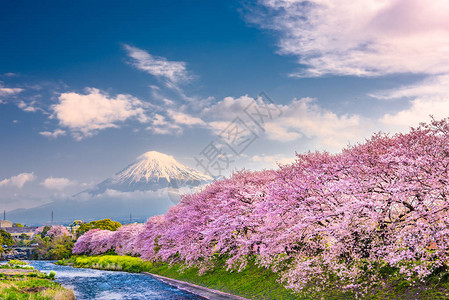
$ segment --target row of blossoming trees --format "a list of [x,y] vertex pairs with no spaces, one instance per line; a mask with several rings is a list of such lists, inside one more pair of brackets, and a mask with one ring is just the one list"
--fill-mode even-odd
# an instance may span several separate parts
[[[250,259],[278,273],[289,288],[301,289],[310,279],[325,280],[330,274],[351,282],[370,273],[368,271],[387,264],[407,276],[417,276],[423,278],[448,261],[449,241],[448,229],[449,221],[448,177],[449,159],[449,120],[445,120],[422,125],[405,134],[387,135],[378,133],[365,142],[345,149],[340,154],[318,153],[297,154],[296,163],[282,166],[277,170],[267,170],[258,172],[242,171],[235,173],[228,179],[216,181],[197,193],[184,196],[181,202],[170,209],[166,215],[151,217],[145,225],[127,225],[114,232],[95,229],[80,237],[74,247],[73,253],[100,254],[112,249],[121,254],[135,255],[151,261],[159,260],[170,263],[180,262],[206,269],[213,265],[216,256],[226,257],[229,268],[244,268]],[[371,272],[374,280],[377,273]]]

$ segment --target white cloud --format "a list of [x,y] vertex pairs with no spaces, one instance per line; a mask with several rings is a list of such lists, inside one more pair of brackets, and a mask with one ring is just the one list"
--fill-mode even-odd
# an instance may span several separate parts
[[39,109],[38,108],[34,106],[35,102],[35,101],[32,102],[28,104],[21,100],[18,104],[18,107],[24,111],[27,112],[35,112]]
[[[287,142],[295,141],[302,138],[313,139],[318,147],[337,150],[351,142],[358,140],[371,126],[368,121],[363,120],[357,115],[338,115],[319,106],[314,99],[308,98],[304,98],[298,100],[294,99],[289,104],[276,106],[269,103],[268,108],[274,111],[271,120],[265,117],[264,124],[260,123],[263,127],[267,138],[274,141]],[[213,120],[209,123],[210,127],[217,133],[222,131],[236,117],[242,118],[247,125],[251,127],[253,131],[258,131],[257,127],[251,119],[245,115],[244,110],[249,105],[258,105],[260,108],[261,102],[246,95],[238,98],[227,97],[207,109],[204,109],[202,115]],[[283,111],[281,117],[275,112],[279,110]]]
[[295,75],[302,76],[319,76],[327,74],[366,76],[375,76],[394,73],[409,73],[437,74],[449,72],[449,2],[445,0],[388,0],[313,0],[309,1],[297,0],[260,0],[262,14],[257,12],[248,16],[248,20],[266,28],[276,31],[280,37],[279,44],[279,53],[298,56],[298,63],[307,66],[307,70]]
[[35,180],[37,178],[36,177],[33,172],[29,173],[22,173],[18,175],[7,178],[0,181],[0,187],[3,186],[13,186],[18,188],[22,188],[27,182],[31,182]]
[[381,91],[370,95],[375,98],[384,100],[401,98],[420,97],[445,97],[449,95],[449,75],[442,75],[438,76],[433,76],[422,81],[417,83],[393,89]]
[[46,178],[43,182],[39,183],[45,187],[45,188],[53,190],[57,190],[61,191],[68,187],[76,185],[77,183],[66,178],[62,178],[48,177],[50,178]]
[[[170,89],[170,98],[167,97],[165,91],[160,86],[150,85],[150,93],[154,100],[159,100],[163,105],[164,110],[168,107],[172,108],[173,107],[180,108],[179,101],[180,100],[188,103],[189,108],[195,111],[199,111],[210,105],[214,97],[209,97],[205,98],[197,96],[190,96],[185,93],[178,85],[167,81],[163,87]],[[171,98],[175,97],[178,101],[176,102]],[[181,106],[185,107],[186,103]],[[175,94],[172,93],[175,92]]]
[[87,94],[69,93],[62,93],[59,97],[59,103],[52,106],[53,114],[59,121],[60,125],[69,129],[76,140],[80,140],[86,137],[90,137],[99,131],[108,128],[118,128],[119,124],[129,119],[136,119],[142,123],[148,122],[149,120],[144,111],[148,105],[133,96],[124,94],[118,94],[115,98],[95,88],[86,88]]
[[196,126],[207,127],[207,123],[201,119],[180,111],[176,111],[172,109],[167,109],[167,117],[160,114],[155,114],[151,122],[151,126],[148,126],[146,129],[156,134],[165,135],[180,135],[183,131],[183,127],[191,127]]
[[285,124],[271,122],[265,125],[265,129],[267,130],[268,137],[269,139],[283,142],[287,142],[296,140],[302,137],[303,135],[299,132],[297,132],[295,127],[293,126],[285,126]]
[[435,76],[412,85],[404,86],[399,88],[386,91],[381,91],[372,96],[381,99],[392,99],[405,98],[409,99],[409,107],[398,112],[385,114],[380,120],[382,124],[398,130],[406,130],[411,126],[416,126],[421,122],[426,122],[430,120],[430,114],[437,119],[445,118],[449,116],[449,75],[443,75],[439,76]]
[[203,126],[207,125],[206,124],[202,119],[195,117],[192,116],[182,112],[178,112],[173,110],[168,110],[168,115],[178,124],[190,126],[198,125]]
[[56,138],[60,136],[62,136],[66,134],[66,131],[59,129],[57,129],[53,131],[43,131],[38,133],[46,137],[51,138]]
[[162,125],[166,125],[167,122],[166,122],[164,117],[162,115],[156,114],[155,113],[154,119],[152,123],[154,123],[152,124],[158,126]]
[[[392,99],[403,98],[410,103],[409,107],[394,113],[387,113],[378,118],[363,117],[357,114],[338,114],[319,105],[317,100],[310,98],[294,99],[289,103],[277,106],[282,110],[282,115],[278,117],[274,116],[271,120],[266,119],[263,130],[257,128],[252,120],[245,115],[244,110],[248,105],[255,105],[260,102],[246,95],[238,98],[227,97],[210,107],[204,109],[201,114],[202,118],[208,120],[209,129],[213,130],[216,135],[228,127],[234,118],[239,117],[259,135],[273,141],[284,142],[290,142],[303,141],[308,143],[308,147],[314,147],[319,150],[338,151],[350,144],[354,144],[370,136],[375,132],[380,130],[393,133],[407,130],[412,126],[416,126],[422,122],[428,122],[431,114],[438,120],[449,116],[449,95],[446,91],[449,84],[449,76],[443,75],[437,77],[432,77],[416,84],[386,91],[380,91],[372,95],[379,99]],[[254,157],[253,162],[259,158],[262,162],[262,157]],[[274,159],[272,156],[265,159]]]
[[175,124],[172,122],[167,121],[165,117],[159,114],[155,114],[152,121],[151,122],[151,126],[148,126],[146,129],[156,134],[163,135],[177,135],[182,133],[182,129],[179,125]]
[[241,114],[246,107],[252,103],[254,103],[255,99],[246,95],[237,98],[231,97],[225,97],[223,100],[219,101],[213,105],[206,108],[201,112],[204,117],[216,119],[228,119],[230,120]]
[[436,119],[441,119],[449,116],[449,96],[445,97],[417,98],[411,101],[410,102],[410,108],[391,114],[385,114],[380,120],[380,122],[392,128],[396,128],[399,130],[406,130],[412,126],[417,126],[420,122],[429,122],[431,114]]
[[19,88],[10,88],[4,87],[0,85],[0,96],[9,96],[17,94],[23,91],[23,89]]
[[1,74],[3,75],[1,76],[12,77],[18,76],[18,74],[10,72],[8,73]]
[[154,56],[145,51],[135,47],[127,45],[124,45],[125,50],[126,50],[129,57],[132,58],[132,65],[137,68],[150,74],[156,77],[165,79],[172,83],[177,83],[190,80],[192,78],[187,71],[185,62],[177,61],[169,61],[163,57]]
[[305,98],[297,100],[295,99],[290,103],[282,107],[283,115],[267,125],[267,133],[269,138],[275,140],[291,140],[295,135],[298,139],[302,135],[308,138],[316,140],[317,146],[332,149],[339,149],[345,146],[350,142],[360,139],[363,135],[363,131],[369,129],[369,124],[362,124],[361,118],[357,115],[338,115],[328,110],[324,109],[314,102],[316,100],[309,98]]
[[231,97],[226,97],[212,105],[207,107],[202,110],[201,115],[202,119],[208,120],[208,128],[214,132],[214,134],[219,135],[223,132],[236,117],[243,118],[246,125],[248,125],[253,132],[257,132],[257,128],[252,128],[256,125],[248,119],[244,113],[245,108],[252,103],[256,103],[255,99],[246,95],[237,98]]
[[220,134],[221,132],[227,128],[232,120],[230,118],[229,120],[223,121],[213,121],[209,122],[210,128],[216,135]]

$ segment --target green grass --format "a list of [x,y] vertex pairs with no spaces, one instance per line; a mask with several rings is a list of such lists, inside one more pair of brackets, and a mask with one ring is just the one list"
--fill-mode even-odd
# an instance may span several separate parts
[[24,275],[2,277],[0,284],[0,299],[39,299],[74,299],[73,292],[62,287],[58,283],[48,279],[46,274],[34,276],[37,273],[35,272]]
[[[0,300],[9,299],[13,300],[20,299],[32,299],[36,300],[57,299],[61,300],[66,299],[75,299],[73,291],[64,288],[54,281],[54,274],[47,275],[36,270],[29,266],[25,263],[16,261],[12,261],[2,267],[0,270]],[[23,269],[27,271],[23,272],[17,269]]]
[[132,272],[132,273],[147,272],[153,267],[153,264],[136,257],[127,256],[107,255],[101,256],[73,256],[72,258],[58,261],[57,264],[74,264],[74,266],[84,268],[92,268],[106,270],[110,270]]
[[185,268],[180,265],[170,266],[164,263],[156,263],[150,272],[156,274],[196,284],[252,299],[277,299],[281,300],[288,299],[296,299],[297,297],[278,282],[276,274],[266,269],[257,267],[251,264],[241,272],[233,271],[234,272],[227,271],[223,260],[219,260],[214,270],[208,271],[200,276],[197,268]]
[[12,261],[8,261],[8,263],[0,265],[0,269],[34,269],[34,268],[30,266],[29,267],[27,263],[19,260],[10,260]]
[[12,281],[0,282],[0,299],[5,300],[26,300],[30,299],[35,300],[47,300],[56,299],[61,300],[66,299],[68,300],[75,299],[73,292],[62,287],[57,284],[58,283],[49,284],[48,280],[36,279],[30,280]]

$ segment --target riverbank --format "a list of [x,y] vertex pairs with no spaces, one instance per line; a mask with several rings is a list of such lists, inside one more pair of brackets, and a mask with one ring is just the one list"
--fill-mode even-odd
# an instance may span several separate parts
[[58,263],[81,268],[88,268],[139,273],[146,272],[197,285],[250,299],[272,300],[309,299],[426,299],[449,299],[449,272],[440,272],[427,278],[423,283],[414,279],[406,280],[399,276],[392,270],[383,270],[383,283],[369,287],[364,291],[363,296],[355,296],[360,294],[360,290],[351,289],[341,290],[323,282],[317,283],[320,289],[313,288],[294,293],[287,289],[278,281],[278,276],[269,270],[250,264],[241,272],[231,272],[226,270],[223,261],[217,261],[214,269],[199,275],[197,268],[190,268],[177,264],[171,266],[166,263],[152,263],[136,257],[111,255],[102,255],[98,256],[74,256]]
[[61,286],[61,285],[54,281],[55,273],[46,274],[38,271],[21,261],[11,261],[8,263],[0,266],[0,299],[31,299],[42,300],[47,299],[70,300],[75,299],[75,295],[72,291]]
[[139,273],[146,272],[197,285],[250,299],[265,299],[288,300],[298,299],[298,295],[294,294],[279,283],[275,274],[269,270],[259,268],[253,265],[249,265],[246,269],[241,272],[230,272],[225,270],[224,262],[218,262],[214,270],[208,271],[199,276],[197,268],[187,268],[181,265],[176,264],[171,266],[165,263],[152,263],[136,257],[111,255],[103,255],[101,256],[74,256],[68,259],[59,261],[58,263],[81,268],[91,268],[105,270],[109,270],[133,272]]
[[183,290],[177,289],[161,281],[140,273],[120,272],[87,268],[75,268],[71,266],[57,265],[52,261],[29,261],[30,265],[36,269],[48,274],[52,271],[56,271],[56,281],[63,286],[69,286],[74,292],[77,299],[122,299],[145,300],[177,299],[178,300],[200,300],[201,298],[193,294]]
[[146,272],[141,273],[144,274],[170,285],[179,289],[184,290],[204,298],[206,299],[223,300],[249,300],[249,299],[242,297],[223,292],[216,290],[210,289],[205,287],[166,277]]

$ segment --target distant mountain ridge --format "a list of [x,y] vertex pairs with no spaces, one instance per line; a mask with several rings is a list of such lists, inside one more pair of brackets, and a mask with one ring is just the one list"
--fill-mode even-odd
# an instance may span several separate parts
[[76,195],[29,209],[17,209],[7,213],[14,222],[37,225],[49,222],[50,213],[54,210],[55,222],[61,222],[68,223],[76,219],[91,220],[106,218],[112,218],[116,220],[128,220],[131,213],[134,220],[144,220],[153,215],[165,213],[171,205],[178,203],[180,199],[180,194],[193,192],[197,187],[211,182],[213,178],[180,163],[172,156],[155,151],[150,151],[141,155],[131,164],[119,172],[88,190],[81,192]]

